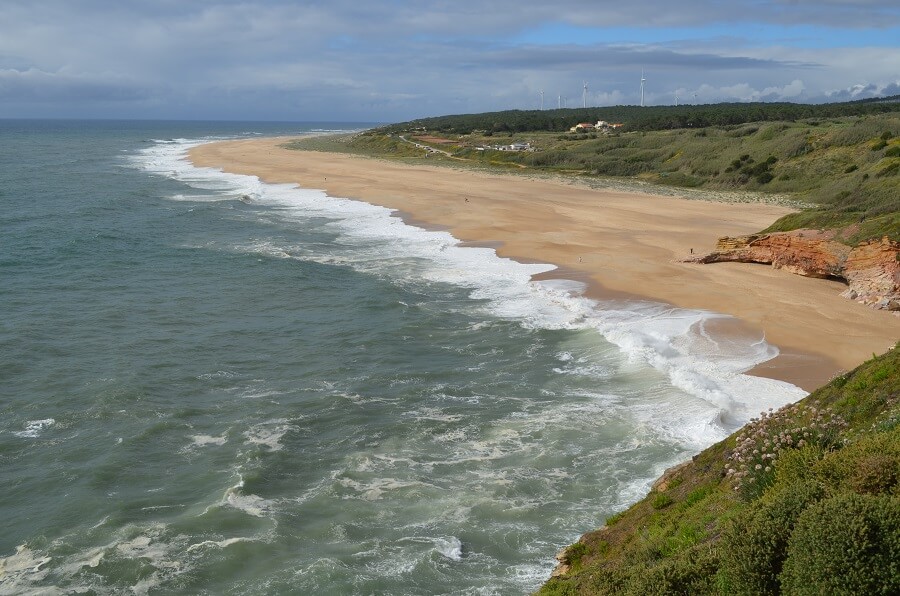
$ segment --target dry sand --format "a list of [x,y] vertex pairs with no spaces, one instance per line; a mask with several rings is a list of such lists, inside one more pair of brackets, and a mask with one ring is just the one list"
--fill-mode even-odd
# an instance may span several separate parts
[[295,183],[305,188],[323,189],[331,196],[357,199],[399,210],[408,221],[434,228],[448,229],[459,240],[494,244],[499,255],[523,261],[547,262],[561,267],[548,277],[568,277],[587,282],[592,297],[641,297],[685,307],[731,314],[741,322],[740,332],[764,338],[782,351],[779,357],[754,369],[752,373],[785,380],[810,391],[840,372],[854,368],[875,353],[883,353],[900,339],[900,318],[883,311],[876,311],[839,297],[844,286],[838,282],[804,278],[762,265],[731,263],[704,265],[679,262],[691,252],[709,252],[719,236],[754,233],[790,211],[784,207],[760,204],[733,204],[610,190],[595,190],[552,180],[538,180],[429,166],[415,166],[340,154],[282,149],[285,138],[215,142],[194,148],[189,155],[193,163],[235,173],[255,175],[269,183]]

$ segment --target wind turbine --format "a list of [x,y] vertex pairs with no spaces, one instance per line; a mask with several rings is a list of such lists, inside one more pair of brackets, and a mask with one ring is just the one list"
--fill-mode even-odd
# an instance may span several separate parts
[[644,108],[644,89],[646,78],[645,80],[644,74],[644,70],[642,69],[641,79],[640,84],[640,89],[641,95],[640,106]]
[[559,94],[558,97],[558,108],[559,110],[562,106],[562,103],[561,94]]
[[584,81],[583,86],[583,107],[586,108],[586,101],[588,89],[588,85],[586,81]]
[[543,112],[544,108],[544,91],[542,88],[540,91],[541,101],[541,106],[540,108]]

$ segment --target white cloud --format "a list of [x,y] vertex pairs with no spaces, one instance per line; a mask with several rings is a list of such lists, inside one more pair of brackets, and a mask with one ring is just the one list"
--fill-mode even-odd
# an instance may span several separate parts
[[[396,120],[441,113],[539,107],[539,89],[545,89],[545,107],[555,107],[558,96],[568,96],[570,105],[581,99],[581,80],[588,80],[595,104],[637,103],[641,67],[647,71],[649,102],[673,103],[676,88],[703,101],[764,99],[813,100],[819,98],[853,96],[850,86],[860,84],[860,95],[888,89],[898,79],[899,47],[859,47],[839,42],[859,30],[900,26],[900,9],[895,0],[759,0],[725,3],[714,0],[687,0],[676,5],[660,0],[632,3],[585,0],[486,0],[476,3],[453,0],[396,0],[386,4],[354,1],[298,2],[291,0],[135,0],[113,3],[103,0],[5,0],[0,7],[0,70],[0,107],[6,115],[103,114],[111,102],[145,117],[148,104],[159,117],[198,116],[239,118]],[[836,47],[813,49],[723,36],[717,25],[751,19],[756,23],[831,25],[827,32]],[[514,42],[518,34],[554,22],[598,27],[596,43],[578,45],[553,42],[525,45]],[[627,26],[639,31],[652,27],[691,26],[692,38],[653,43],[609,43],[602,40],[607,26]]]

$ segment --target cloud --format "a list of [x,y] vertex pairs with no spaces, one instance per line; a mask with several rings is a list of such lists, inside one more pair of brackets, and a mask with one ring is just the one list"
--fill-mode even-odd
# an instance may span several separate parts
[[865,84],[858,84],[842,89],[826,91],[821,97],[815,98],[821,101],[835,102],[842,101],[849,101],[889,96],[900,95],[900,78],[896,81],[884,84],[869,83]]
[[74,101],[127,102],[142,101],[151,97],[149,91],[133,82],[114,75],[107,78],[96,75],[82,75],[63,72],[51,73],[33,69],[21,71],[14,69],[0,69],[0,100],[9,100],[44,103],[54,103],[62,101]]
[[[672,103],[676,89],[712,100],[745,98],[807,100],[846,96],[854,85],[863,85],[861,94],[887,90],[898,78],[899,50],[896,43],[864,44],[867,31],[891,40],[894,28],[900,37],[900,9],[895,0],[759,0],[725,3],[715,0],[686,0],[677,5],[659,0],[627,3],[591,0],[483,0],[477,4],[455,0],[395,0],[391,2],[264,0],[135,0],[113,3],[103,0],[5,0],[0,8],[0,110],[9,115],[103,115],[113,103],[127,116],[129,103],[135,115],[169,117],[396,120],[450,112],[539,107],[539,90],[545,90],[545,106],[563,97],[580,98],[582,81],[587,80],[595,103],[637,103],[641,68],[646,72],[648,101]],[[585,32],[585,38],[577,42],[544,32],[547,24]],[[771,23],[784,28],[777,43],[754,36]],[[829,47],[804,47],[811,40],[828,39]],[[802,43],[791,40],[794,25]]]

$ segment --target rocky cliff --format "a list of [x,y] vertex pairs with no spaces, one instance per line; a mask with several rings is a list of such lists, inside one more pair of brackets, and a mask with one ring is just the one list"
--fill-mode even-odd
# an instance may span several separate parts
[[796,230],[795,231],[720,238],[714,252],[689,259],[689,261],[703,263],[728,262],[744,262],[768,264],[803,276],[835,279],[847,282],[848,288],[841,295],[875,308],[900,312],[900,243],[885,238],[851,247],[836,240],[838,231]]

